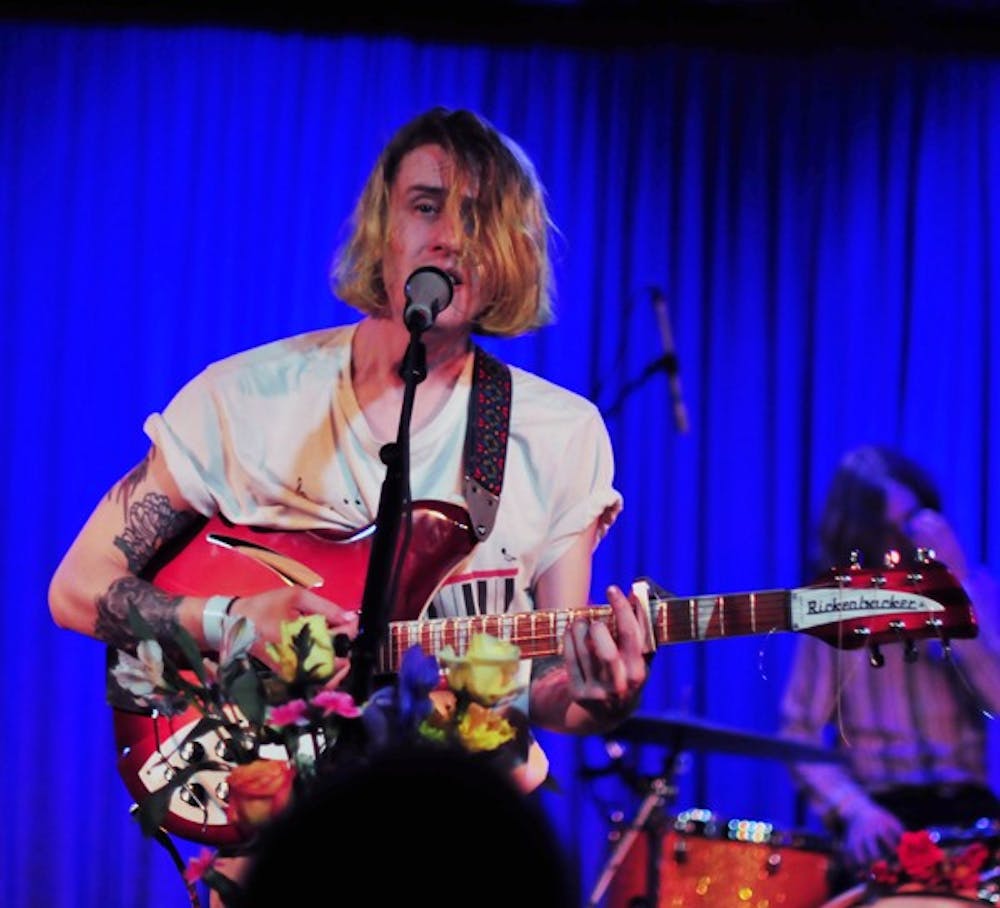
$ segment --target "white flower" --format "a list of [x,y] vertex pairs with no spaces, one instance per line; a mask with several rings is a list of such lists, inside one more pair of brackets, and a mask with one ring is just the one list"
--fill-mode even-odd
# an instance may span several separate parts
[[224,665],[247,654],[257,637],[257,633],[253,621],[243,616],[236,616],[226,615],[223,621],[223,639],[220,647],[219,658],[220,664]]
[[119,651],[117,663],[112,669],[112,673],[117,683],[136,698],[145,702],[150,695],[165,688],[163,654],[160,644],[154,640],[144,640],[138,643],[136,657],[124,651]]

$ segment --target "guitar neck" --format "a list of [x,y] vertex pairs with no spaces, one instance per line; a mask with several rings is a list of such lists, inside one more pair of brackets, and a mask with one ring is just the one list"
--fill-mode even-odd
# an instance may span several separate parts
[[[427,653],[437,655],[446,645],[462,653],[475,633],[484,633],[517,644],[524,659],[560,654],[565,630],[578,618],[602,622],[615,634],[615,620],[611,606],[594,606],[572,610],[547,610],[524,613],[398,622],[391,623],[378,660],[380,672],[396,672],[407,649],[417,644]],[[773,590],[712,596],[658,599],[650,602],[650,616],[657,647],[674,643],[693,642],[790,630],[789,606],[790,590]]]

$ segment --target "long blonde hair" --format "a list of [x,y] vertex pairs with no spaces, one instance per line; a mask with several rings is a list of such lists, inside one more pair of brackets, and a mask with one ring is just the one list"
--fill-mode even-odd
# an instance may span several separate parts
[[442,147],[456,165],[456,177],[451,192],[463,182],[478,188],[467,224],[466,239],[460,255],[480,269],[482,291],[487,302],[473,328],[476,334],[513,337],[547,324],[553,319],[553,291],[549,247],[550,231],[555,231],[547,210],[544,190],[528,157],[516,143],[475,112],[435,107],[402,126],[385,146],[369,176],[352,215],[350,236],[336,255],[331,273],[331,286],[338,297],[363,313],[379,317],[390,310],[381,268],[389,227],[389,194],[403,157],[417,147],[432,144]]

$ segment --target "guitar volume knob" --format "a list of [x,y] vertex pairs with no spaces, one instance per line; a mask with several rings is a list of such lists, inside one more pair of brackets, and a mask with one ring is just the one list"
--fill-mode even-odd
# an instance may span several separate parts
[[206,754],[204,745],[198,741],[186,741],[181,747],[179,752],[182,759],[189,764],[201,762],[205,759]]
[[183,802],[196,806],[203,807],[207,802],[207,792],[203,785],[197,782],[193,782],[180,788],[178,795]]
[[220,759],[226,762],[231,763],[235,762],[237,754],[235,743],[229,738],[224,739],[219,739],[216,743],[215,748],[215,755]]

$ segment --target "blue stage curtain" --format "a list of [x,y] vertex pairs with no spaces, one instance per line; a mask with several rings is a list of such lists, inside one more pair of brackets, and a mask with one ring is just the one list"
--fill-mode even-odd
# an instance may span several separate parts
[[[208,361],[261,342],[356,316],[330,296],[326,271],[348,213],[379,148],[399,123],[432,104],[475,107],[524,144],[547,186],[560,230],[558,324],[529,337],[488,347],[596,400],[608,415],[626,509],[598,552],[593,597],[602,602],[606,584],[648,575],[681,596],[798,586],[820,496],[843,449],[864,440],[890,443],[920,457],[940,480],[947,506],[975,556],[1000,569],[1000,372],[995,365],[1000,344],[1000,65],[995,60],[872,49],[768,53],[663,45],[629,49],[440,43],[403,37],[323,36],[203,26],[0,23],[0,406],[5,604],[0,611],[0,818],[0,904],[52,908],[183,905],[187,897],[164,851],[141,836],[115,768],[109,713],[103,702],[103,646],[55,627],[45,604],[48,578],[100,495],[144,455],[141,421]],[[643,709],[674,710],[753,733],[772,734],[793,634],[664,647],[657,656]],[[632,814],[640,792],[619,778],[584,778],[606,761],[604,741],[543,736],[561,790],[544,798],[589,893],[606,857],[610,813]],[[668,809],[699,807],[788,826],[802,822],[784,767],[776,761],[694,751],[673,768],[678,791]],[[677,431],[665,370],[645,371],[664,353],[653,306],[654,292],[667,300],[691,430]],[[641,747],[640,759],[653,776],[669,768],[663,751]]]

